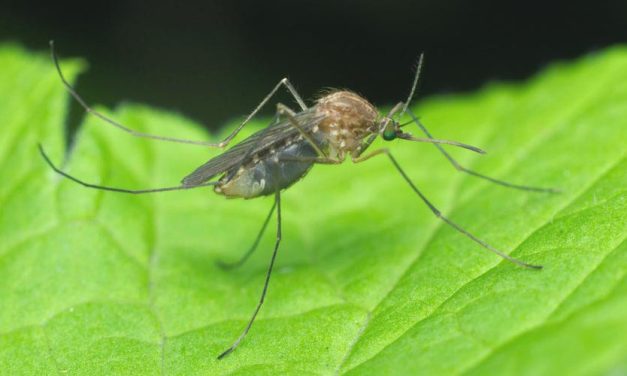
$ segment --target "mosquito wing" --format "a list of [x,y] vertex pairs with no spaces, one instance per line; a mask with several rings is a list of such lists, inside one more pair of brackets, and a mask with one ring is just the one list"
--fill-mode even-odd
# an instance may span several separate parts
[[[246,159],[275,145],[280,143],[284,140],[298,136],[300,132],[288,119],[280,119],[250,136],[223,153],[209,160],[183,179],[181,183],[185,186],[195,186],[204,183],[208,181],[217,175],[239,166],[246,162]],[[308,132],[320,122],[325,117],[315,113],[314,109],[309,109],[295,115],[296,120],[304,132]]]

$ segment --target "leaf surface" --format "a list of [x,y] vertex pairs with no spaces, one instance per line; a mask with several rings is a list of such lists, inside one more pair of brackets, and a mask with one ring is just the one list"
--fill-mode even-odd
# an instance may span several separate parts
[[[479,237],[520,259],[546,266],[541,272],[526,270],[503,261],[436,219],[414,194],[385,158],[338,166],[316,166],[307,177],[283,194],[283,241],[265,305],[247,338],[235,352],[220,362],[214,358],[239,335],[256,304],[274,240],[273,221],[254,256],[240,270],[226,271],[215,266],[215,260],[235,260],[248,249],[272,204],[272,198],[228,201],[207,189],[136,196],[90,190],[56,176],[39,157],[35,144],[42,142],[53,159],[67,171],[90,182],[128,188],[171,186],[219,151],[133,138],[88,116],[68,154],[64,154],[63,127],[68,99],[48,59],[6,44],[0,50],[0,117],[3,126],[0,148],[0,369],[9,374],[401,374],[593,374],[627,372],[627,241],[627,49],[615,48],[566,64],[555,64],[524,84],[492,84],[473,95],[450,95],[424,100],[414,109],[435,136],[473,144],[490,151],[485,157],[450,149],[461,164],[495,177],[524,184],[561,188],[559,195],[514,191],[456,172],[433,146],[397,141],[387,145],[416,184],[447,216]],[[134,129],[168,136],[207,139],[199,125],[178,115],[131,104],[117,109],[110,115]],[[68,77],[75,77],[82,64],[74,60],[63,64]],[[261,120],[245,129],[243,136],[264,125]]]

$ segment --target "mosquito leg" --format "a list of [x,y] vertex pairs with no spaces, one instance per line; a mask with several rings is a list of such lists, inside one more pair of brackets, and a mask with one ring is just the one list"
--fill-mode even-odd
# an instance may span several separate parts
[[152,193],[168,191],[183,190],[216,185],[219,182],[215,181],[191,186],[179,186],[159,188],[134,190],[98,185],[85,182],[59,169],[58,167],[54,165],[45,152],[41,144],[38,144],[39,150],[42,156],[49,166],[58,174],[83,186],[90,188],[123,193],[136,194]]
[[[455,159],[450,156],[440,144],[434,144],[439,150],[457,170],[479,178],[484,179],[503,186],[528,191],[556,193],[561,192],[557,189],[536,187],[514,184],[487,176],[461,166]],[[428,138],[433,139],[432,135],[413,113],[409,108],[407,112],[416,124]]]
[[327,157],[308,157],[288,156],[279,158],[281,162],[289,161],[290,162],[307,162],[321,164],[341,164],[343,160]]
[[397,170],[412,189],[430,209],[434,215],[452,227],[484,248],[515,264],[526,268],[535,269],[542,269],[542,265],[536,265],[528,263],[510,256],[495,248],[472,234],[443,215],[441,213],[424,195],[415,185],[391,154],[388,149],[379,149],[353,160],[357,163],[364,161],[378,155],[383,154],[387,155]]
[[235,262],[231,262],[217,261],[217,263],[221,268],[226,269],[232,269],[241,266],[252,254],[256,250],[261,239],[274,212],[276,205],[276,201],[275,201],[262,226],[253,244],[249,249],[239,260]]
[[282,85],[284,86],[295,99],[303,110],[307,109],[305,103],[287,78],[283,78],[262,101],[245,119],[238,127],[223,140],[217,143],[176,138],[161,136],[135,131],[95,110],[89,106],[86,102],[66,79],[61,69],[54,47],[54,42],[50,40],[51,56],[59,76],[63,84],[67,90],[84,109],[87,112],[107,123],[136,137],[146,138],[164,141],[212,147],[222,148],[228,145],[229,143],[239,132],[259,111],[274,95]]
[[[363,142],[362,142],[352,154],[352,158],[354,161],[360,157],[370,146],[380,134],[378,132],[371,135]],[[389,121],[393,121],[393,117],[405,106],[404,102],[399,102],[389,111],[387,115],[384,119],[384,123],[379,127],[383,130],[386,127]],[[421,68],[423,55],[421,53],[419,64],[409,98],[413,96]]]
[[305,103],[287,77],[285,77],[280,81],[287,89],[297,102],[299,105],[302,111],[306,110],[308,108]]
[[260,299],[253,314],[244,330],[232,345],[218,356],[217,359],[222,359],[235,350],[248,333],[257,315],[265,299],[271,275],[277,254],[277,253],[281,239],[281,212],[280,193],[278,190],[275,194],[275,203],[277,211],[277,225],[276,240],[271,260],[269,265]]
[[366,139],[363,143],[359,145],[353,154],[352,153],[353,160],[359,157],[364,152],[368,149],[373,142],[379,135],[378,133],[374,133]]
[[309,133],[306,132],[298,122],[293,111],[286,106],[278,102],[277,107],[277,113],[281,116],[286,116],[289,121],[311,145],[315,150],[319,156],[326,157],[326,155],[321,149]]
[[221,148],[226,146],[253,117],[260,111],[263,107],[276,93],[281,86],[285,86],[289,92],[294,98],[300,106],[302,110],[306,110],[307,106],[302,99],[293,86],[287,78],[282,78],[275,86],[272,90],[259,104],[244,120],[238,127],[221,142],[216,145]]
[[[276,112],[273,120],[269,126],[271,126],[280,122],[282,117],[287,117],[291,125],[295,127],[306,140],[312,145],[319,155],[321,154],[324,155],[316,143],[311,137],[311,136],[304,131],[295,117],[296,113],[284,104],[278,103]],[[255,148],[257,144],[255,143],[248,151],[244,156],[238,168],[233,168],[232,171],[233,171],[228,177],[229,179],[232,178],[244,161],[246,161],[251,154]],[[260,140],[256,141],[259,142]]]

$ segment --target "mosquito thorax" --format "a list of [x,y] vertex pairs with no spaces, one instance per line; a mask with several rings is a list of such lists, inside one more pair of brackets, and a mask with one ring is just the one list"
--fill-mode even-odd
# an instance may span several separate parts
[[319,114],[325,116],[318,126],[317,131],[322,133],[323,137],[327,140],[330,148],[334,149],[337,155],[344,155],[353,151],[360,145],[363,138],[371,134],[372,130],[376,128],[376,122],[378,117],[378,113],[376,109],[368,100],[352,92],[343,90],[333,92],[322,97],[317,100],[316,110]]

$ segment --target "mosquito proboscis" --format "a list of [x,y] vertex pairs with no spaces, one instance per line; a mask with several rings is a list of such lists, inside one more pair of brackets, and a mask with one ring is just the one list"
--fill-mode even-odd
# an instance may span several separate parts
[[[268,103],[281,87],[285,87],[300,107],[296,112],[282,103],[277,104],[276,116],[268,126],[256,132],[223,153],[209,160],[182,179],[181,185],[169,187],[145,189],[127,189],[91,184],[64,172],[53,164],[40,144],[39,149],[44,159],[56,173],[86,187],[123,193],[138,194],[190,189],[213,186],[216,193],[233,198],[251,198],[274,195],[274,202],[252,246],[238,261],[231,263],[219,262],[223,268],[231,268],[242,265],[255,250],[274,213],[277,219],[276,239],[260,297],[253,314],[241,334],[217,359],[221,359],[235,350],[248,333],[265,299],[281,239],[281,192],[305,176],[314,164],[340,164],[348,157],[356,164],[379,155],[387,156],[393,166],[413,191],[438,218],[485,249],[494,253],[506,260],[522,267],[532,269],[542,269],[541,265],[532,264],[510,256],[477,237],[443,215],[417,187],[387,148],[381,148],[365,153],[378,137],[388,142],[399,139],[409,141],[434,144],[449,162],[459,171],[507,187],[527,191],[555,193],[555,189],[520,185],[493,178],[463,167],[444,149],[443,145],[458,147],[482,154],[483,149],[455,141],[435,139],[409,107],[415,93],[423,62],[423,55],[420,56],[410,93],[405,101],[397,103],[386,115],[381,116],[375,107],[363,97],[351,91],[343,90],[331,91],[318,99],[309,108],[287,78],[280,80],[260,104],[221,142],[196,141],[137,132],[91,108],[64,77],[51,40],[51,56],[61,81],[68,91],[85,110],[105,122],[134,136],[164,141],[220,148],[227,147],[243,127]],[[425,137],[415,137],[401,128],[414,123]],[[398,120],[406,114],[412,119],[402,125]]]

